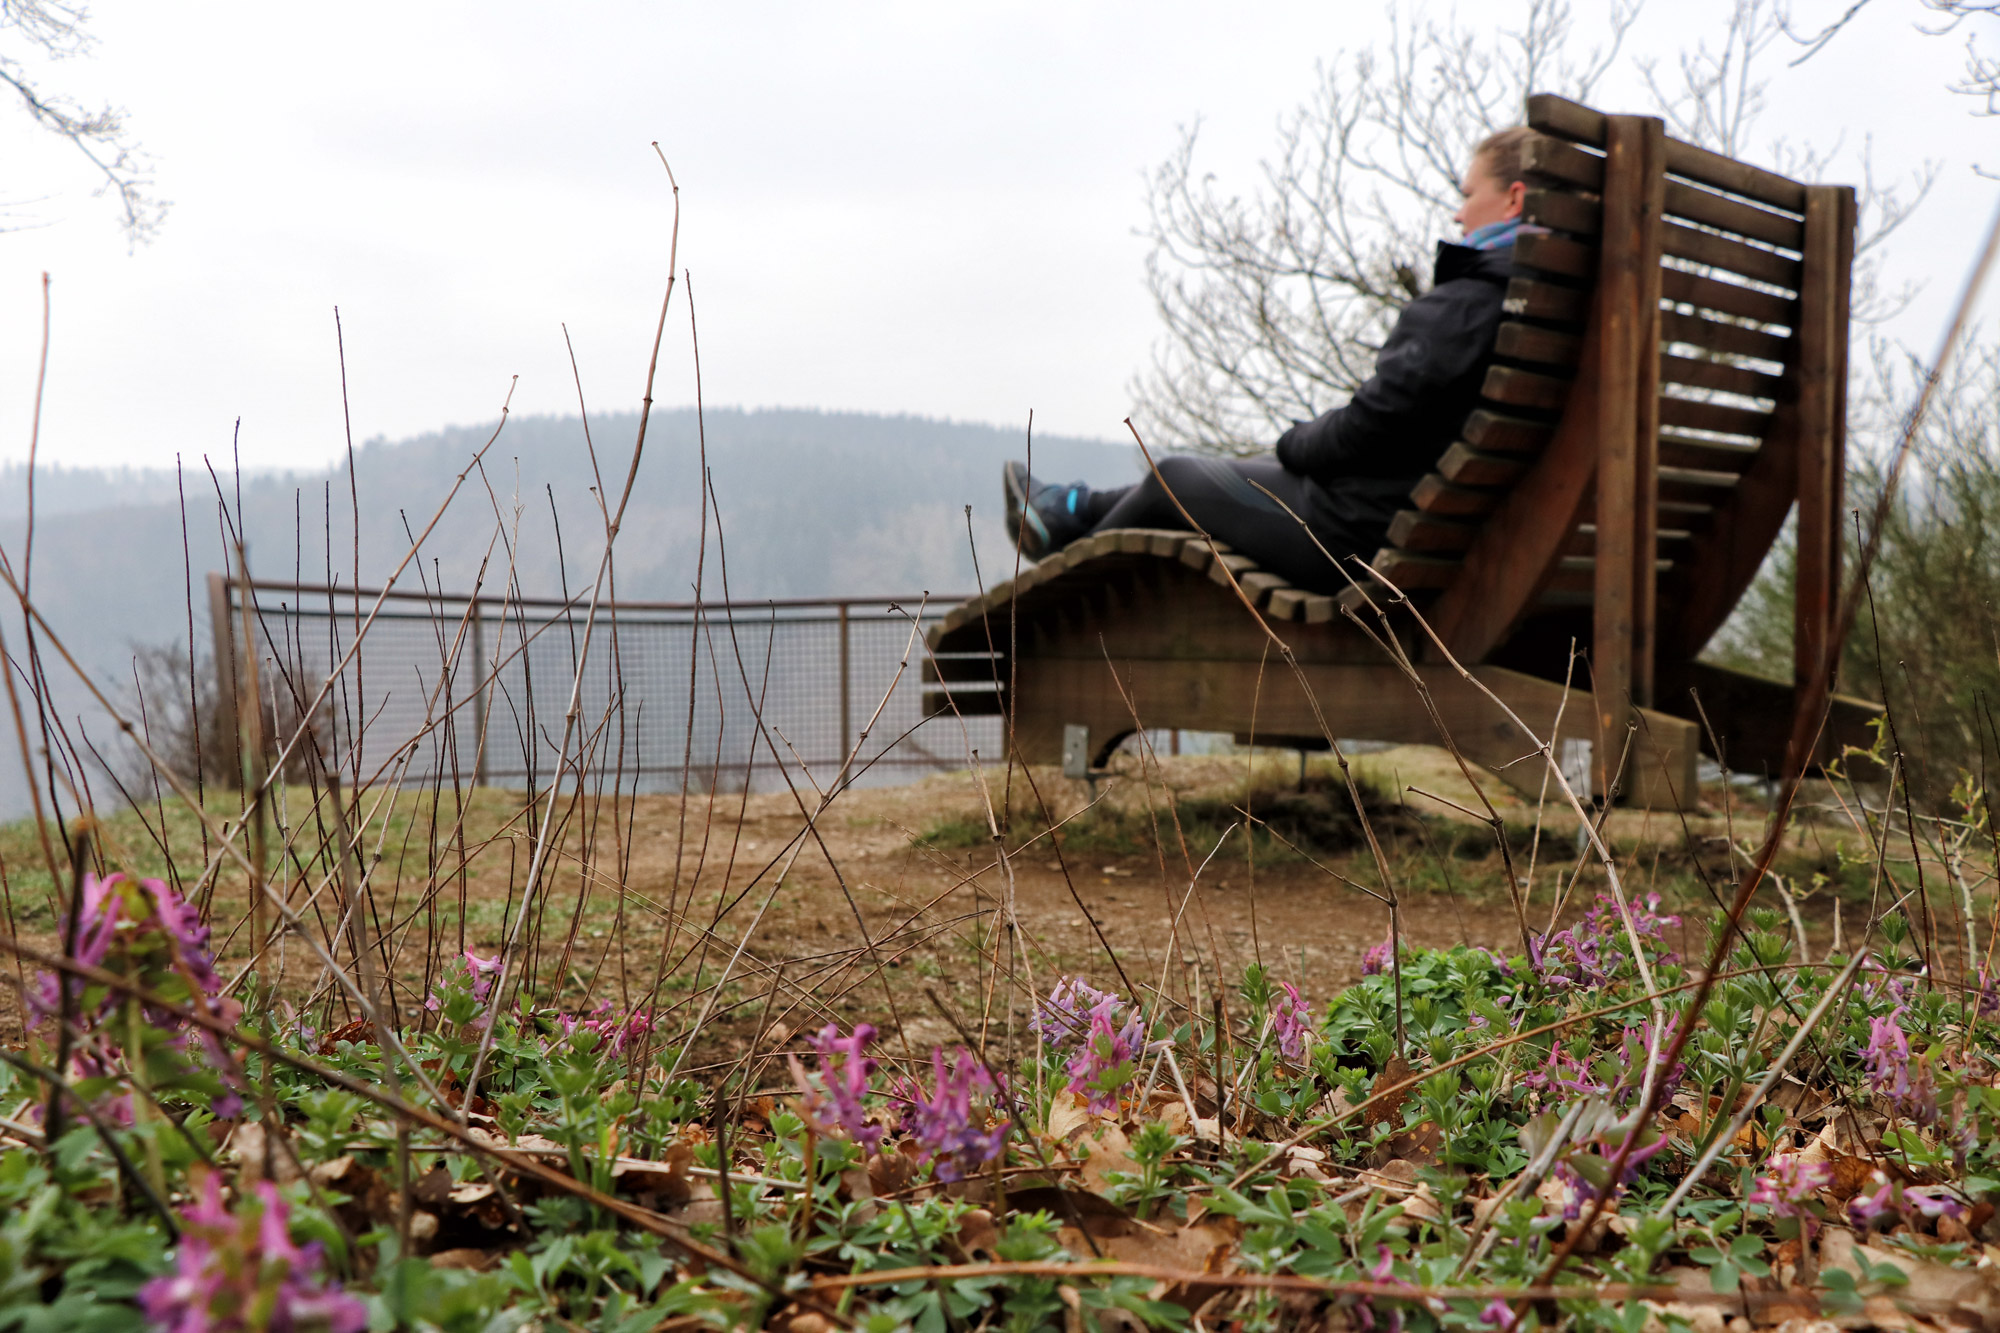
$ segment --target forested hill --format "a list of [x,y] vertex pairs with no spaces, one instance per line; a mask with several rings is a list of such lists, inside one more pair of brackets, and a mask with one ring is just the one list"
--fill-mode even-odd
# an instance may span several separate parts
[[[999,520],[999,464],[1024,450],[1021,430],[909,417],[793,410],[712,410],[705,414],[707,461],[720,512],[730,594],[736,597],[966,592],[974,580],[963,506],[973,505],[973,527],[989,581],[1008,560]],[[179,489],[172,470],[42,468],[38,473],[33,591],[37,604],[83,659],[118,680],[131,646],[186,639],[188,616]],[[491,423],[358,448],[352,498],[346,469],[244,477],[240,497],[254,575],[323,580],[329,560],[345,582],[354,566],[353,514],[359,501],[361,581],[369,585],[387,576],[431,516],[493,430]],[[485,561],[493,588],[513,544],[524,592],[541,596],[558,592],[557,519],[571,586],[594,571],[603,534],[582,427],[576,418],[511,419],[424,546],[425,575],[456,591],[470,587]],[[701,535],[699,434],[693,410],[656,411],[618,546],[618,588],[624,598],[682,600],[691,597]],[[189,460],[184,479],[198,636],[204,634],[201,577],[225,561],[214,483],[201,460]],[[1036,472],[1113,483],[1136,476],[1136,450],[1095,441],[1043,437],[1035,440]],[[615,500],[630,458],[638,417],[628,414],[593,418],[590,427],[605,484]],[[0,541],[19,554],[26,500],[24,469],[0,470]],[[723,572],[712,519],[705,596],[720,596]],[[213,460],[232,512],[238,496],[224,459]],[[507,542],[495,543],[496,518],[506,526]]]

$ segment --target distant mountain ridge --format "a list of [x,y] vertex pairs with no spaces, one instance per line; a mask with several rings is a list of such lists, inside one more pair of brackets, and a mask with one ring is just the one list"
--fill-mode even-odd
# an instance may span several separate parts
[[[707,464],[722,522],[710,522],[703,596],[736,598],[967,593],[975,587],[966,506],[987,582],[1011,572],[1012,556],[1000,524],[1000,463],[1026,452],[1022,430],[914,417],[791,409],[717,410],[704,414]],[[205,574],[228,566],[225,518],[202,460],[189,460],[179,480],[171,469],[38,467],[33,587],[35,604],[78,659],[114,688],[129,686],[133,646],[187,641],[191,616],[198,647],[206,647]],[[600,558],[603,530],[582,423],[574,417],[512,418],[422,548],[423,576],[434,587],[466,592],[483,575],[488,591],[499,591],[510,548],[523,593],[545,597],[589,582]],[[701,545],[701,432],[692,409],[656,410],[616,550],[617,592],[633,600],[689,600]],[[389,575],[495,427],[491,424],[448,428],[399,442],[372,440],[354,451],[361,584],[374,587]],[[345,585],[354,581],[354,502],[344,461],[332,468],[243,475],[240,514],[255,577],[320,583],[333,571]],[[1118,484],[1137,478],[1136,450],[1100,441],[1040,436],[1034,442],[1035,469],[1044,476]],[[623,484],[639,419],[629,413],[591,418],[589,431],[612,503]],[[25,468],[0,468],[0,539],[18,563],[24,534]],[[19,809],[17,767],[0,763],[0,808]],[[236,521],[237,481],[218,467],[230,522]],[[81,691],[62,688],[66,714],[80,707]],[[10,646],[21,642],[9,616]]]

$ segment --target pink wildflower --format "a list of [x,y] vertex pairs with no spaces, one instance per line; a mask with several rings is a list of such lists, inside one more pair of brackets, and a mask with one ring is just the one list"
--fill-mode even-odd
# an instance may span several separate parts
[[872,1092],[870,1081],[878,1063],[862,1052],[876,1034],[873,1024],[857,1024],[851,1036],[841,1037],[837,1024],[829,1024],[811,1039],[819,1058],[819,1077],[817,1085],[810,1081],[796,1056],[789,1057],[794,1078],[801,1090],[803,1109],[817,1132],[829,1136],[844,1135],[869,1154],[876,1152],[884,1130],[868,1119],[863,1100]]
[[[132,880],[121,873],[102,877],[86,874],[80,886],[72,956],[76,962],[119,972],[230,1024],[240,1016],[240,1004],[225,995],[209,949],[209,932],[198,912],[161,879]],[[100,988],[80,977],[43,973],[26,998],[33,1028],[60,1014],[67,988],[75,1031],[71,1075],[85,1079],[111,1076],[144,1054],[124,1049],[128,1031],[124,1023],[110,1021],[126,1001],[121,994],[104,987],[93,1002],[88,998]],[[177,1054],[184,1053],[190,1026],[170,1011],[147,1005],[141,1009],[149,1032],[166,1034],[166,1044]],[[209,1064],[220,1071],[233,1068],[219,1038],[207,1028],[193,1028]],[[130,1124],[129,1098],[117,1097],[98,1109],[119,1124]],[[241,1100],[226,1093],[214,1103],[218,1115],[228,1119]]]
[[1391,969],[1393,958],[1393,938],[1386,938],[1381,942],[1369,948],[1363,955],[1361,971],[1364,976],[1380,975]]
[[[1555,989],[1596,988],[1611,984],[1628,959],[1624,950],[1629,944],[1625,923],[1611,894],[1602,893],[1576,926],[1530,939],[1530,965],[1545,984]],[[1653,893],[1630,903],[1633,933],[1642,941],[1664,945],[1666,928],[1680,925],[1679,916],[1659,913],[1659,894]],[[1661,949],[1660,960],[1670,962],[1674,955]]]
[[942,1048],[933,1051],[934,1091],[927,1098],[917,1080],[904,1080],[900,1086],[911,1101],[904,1121],[922,1149],[922,1160],[936,1162],[936,1179],[946,1182],[960,1180],[1001,1155],[1012,1123],[1004,1118],[989,1126],[990,1112],[974,1111],[975,1095],[990,1105],[998,1091],[993,1075],[964,1048],[955,1048],[949,1067]]
[[1084,1038],[1090,1026],[1090,1013],[1105,1000],[1123,1004],[1118,995],[1093,988],[1078,975],[1059,981],[1047,999],[1039,1005],[1032,1025],[1048,1045],[1060,1049]]
[[1092,1008],[1086,1038],[1067,1064],[1070,1093],[1087,1098],[1088,1108],[1095,1114],[1109,1114],[1116,1110],[1120,1091],[1136,1074],[1138,1056],[1144,1044],[1144,1029],[1136,1013],[1126,1016],[1121,1026],[1117,1018],[1119,1005],[1115,997],[1105,997]]
[[1884,1017],[1870,1018],[1870,1040],[1864,1050],[1870,1087],[1887,1098],[1898,1111],[1922,1124],[1933,1124],[1938,1116],[1935,1086],[1927,1066],[1920,1060],[1913,1075],[1907,1035],[1900,1024],[1904,1009],[1900,1006]]
[[256,1201],[246,1201],[234,1215],[222,1206],[220,1176],[209,1172],[203,1181],[201,1198],[183,1212],[183,1229],[174,1272],[151,1280],[139,1291],[139,1302],[147,1317],[167,1333],[301,1333],[311,1329],[332,1333],[361,1333],[367,1322],[366,1304],[323,1278],[321,1248],[317,1241],[302,1248],[293,1244],[288,1229],[288,1204],[271,1183],[259,1182]]
[[1552,1047],[1548,1058],[1537,1071],[1522,1076],[1518,1082],[1525,1089],[1547,1095],[1550,1103],[1559,1102],[1567,1095],[1584,1096],[1602,1096],[1609,1091],[1608,1086],[1594,1076],[1588,1065],[1571,1056],[1559,1042]]
[[[1608,1195],[1611,1208],[1615,1211],[1616,1198],[1623,1186],[1636,1179],[1641,1166],[1665,1147],[1668,1141],[1665,1135],[1655,1133],[1649,1142],[1639,1143],[1627,1156],[1621,1180],[1613,1183],[1609,1178],[1610,1165],[1624,1146],[1624,1139],[1613,1140],[1618,1127],[1613,1126],[1565,1155],[1551,1174],[1564,1185],[1563,1216],[1566,1221],[1576,1221],[1588,1205]],[[1582,1151],[1587,1146],[1594,1151]]]
[[1817,1220],[1806,1207],[1812,1196],[1832,1184],[1831,1166],[1820,1162],[1805,1162],[1795,1153],[1775,1153],[1767,1161],[1764,1172],[1758,1176],[1748,1197],[1750,1203],[1767,1205],[1776,1216],[1798,1217],[1809,1236]]
[[[1369,1270],[1369,1279],[1377,1284],[1402,1285],[1393,1273],[1394,1257],[1388,1246],[1378,1242],[1378,1261]],[[1363,1296],[1354,1309],[1362,1329],[1371,1331],[1375,1329],[1373,1298]],[[1403,1314],[1399,1308],[1388,1313],[1386,1324],[1389,1333],[1401,1333],[1403,1325]]]
[[1296,986],[1288,982],[1278,983],[1286,995],[1274,1004],[1272,1014],[1272,1030],[1277,1039],[1281,1056],[1288,1064],[1297,1065],[1303,1062],[1307,1045],[1313,1035],[1310,1020],[1310,1012]]
[[1891,1212],[1907,1217],[1913,1213],[1934,1219],[1947,1216],[1963,1220],[1966,1211],[1962,1203],[1935,1187],[1905,1186],[1876,1171],[1872,1181],[1877,1187],[1872,1194],[1859,1194],[1849,1202],[1847,1210],[1850,1221],[1856,1226],[1867,1227]]
[[634,1010],[622,1017],[614,1015],[611,1002],[607,1000],[588,1015],[556,1015],[565,1039],[580,1031],[595,1035],[599,1040],[599,1045],[615,1055],[622,1055],[653,1029],[650,1011]]

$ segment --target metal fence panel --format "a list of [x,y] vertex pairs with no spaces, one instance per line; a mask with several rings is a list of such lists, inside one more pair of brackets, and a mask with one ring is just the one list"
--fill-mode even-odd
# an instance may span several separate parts
[[246,625],[257,648],[261,734],[288,738],[304,708],[331,676],[334,684],[313,720],[313,739],[342,772],[370,781],[545,785],[557,771],[572,694],[577,705],[567,773],[581,766],[593,784],[615,780],[627,790],[774,789],[788,779],[825,788],[854,751],[853,782],[874,785],[969,765],[968,746],[989,759],[1000,754],[1001,724],[995,717],[925,719],[922,714],[923,631],[959,599],[848,598],[703,605],[643,603],[601,608],[590,626],[588,604],[393,593],[366,627],[376,594],[321,586],[241,582],[213,574],[209,589],[220,695],[233,732],[236,708],[250,697],[241,644]]

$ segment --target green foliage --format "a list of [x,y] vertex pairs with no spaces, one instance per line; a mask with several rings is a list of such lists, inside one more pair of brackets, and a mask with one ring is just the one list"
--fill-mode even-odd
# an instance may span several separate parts
[[[1864,599],[1840,658],[1839,690],[1888,703],[1917,798],[1926,805],[1945,804],[1961,774],[1981,772],[1993,760],[1992,702],[2000,686],[2000,429],[2000,347],[1971,348],[1936,391],[1928,420],[1919,434],[1887,515]],[[1779,680],[1791,679],[1795,553],[1789,527],[1709,653],[1717,660]],[[1877,350],[1872,380],[1855,405],[1857,445],[1849,450],[1848,507],[1870,522],[1887,480],[1886,465],[1917,387],[1915,373]],[[1843,570],[1857,567],[1857,533],[1847,527]]]

